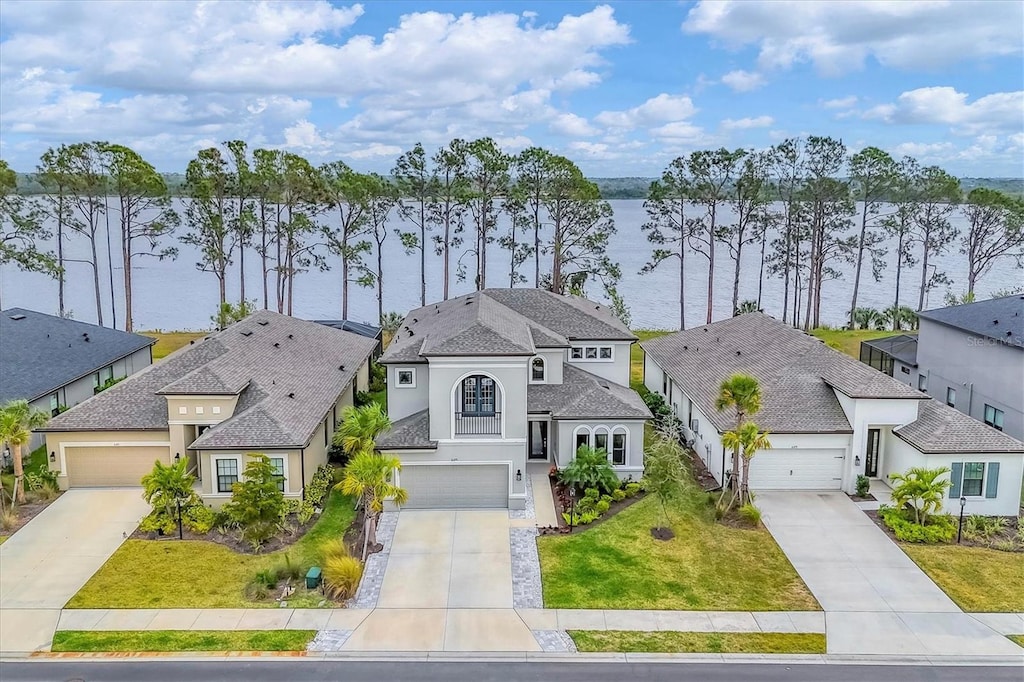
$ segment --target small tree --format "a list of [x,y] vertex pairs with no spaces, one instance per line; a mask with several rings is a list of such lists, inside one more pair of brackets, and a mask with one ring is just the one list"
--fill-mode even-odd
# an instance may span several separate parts
[[[747,416],[754,414],[761,409],[761,390],[758,380],[751,375],[736,373],[723,380],[719,389],[719,394],[715,402],[716,409],[720,412],[733,407],[735,413],[736,421],[735,432],[740,431]],[[733,491],[733,496],[729,506],[738,499],[740,488],[740,449],[737,444],[733,449],[732,475],[729,488]]]
[[722,442],[724,447],[740,451],[742,459],[742,471],[739,504],[742,505],[752,501],[749,490],[749,471],[750,463],[755,454],[760,450],[771,448],[771,444],[767,437],[769,433],[760,431],[758,425],[751,421],[747,421],[736,431],[728,431],[723,433]]
[[598,488],[604,492],[609,493],[619,486],[619,479],[608,460],[607,452],[602,448],[595,449],[583,444],[578,448],[574,460],[559,472],[560,481],[564,484],[573,486],[579,489]]
[[193,488],[195,477],[187,471],[188,459],[182,459],[168,466],[157,460],[152,471],[142,477],[143,493],[142,497],[153,509],[152,514],[162,527],[177,519],[177,508],[178,500],[183,500],[183,507],[199,503],[198,496]]
[[393,483],[393,473],[402,468],[399,458],[374,454],[371,450],[358,451],[345,468],[342,480],[337,484],[336,489],[340,489],[344,494],[356,496],[360,499],[365,511],[364,518],[364,544],[362,557],[365,561],[368,545],[376,545],[376,529],[385,500],[392,499],[396,505],[400,506],[406,503],[408,498],[407,491]]
[[216,330],[222,330],[252,314],[257,308],[257,304],[255,300],[247,301],[243,300],[236,304],[226,302],[219,304],[216,314],[210,318]]
[[251,543],[256,550],[279,530],[281,521],[286,511],[284,495],[279,486],[281,479],[269,457],[261,453],[249,453],[250,461],[246,464],[241,481],[234,484],[231,500],[222,507],[229,519],[240,527],[243,539]]
[[941,478],[950,472],[949,468],[943,467],[932,469],[914,467],[902,474],[896,473],[890,475],[890,480],[895,484],[892,491],[892,497],[895,504],[901,510],[909,506],[913,511],[915,524],[926,525],[929,517],[940,510],[946,492],[952,485],[950,478]]
[[361,406],[346,406],[342,412],[342,422],[333,436],[333,443],[336,447],[340,447],[348,456],[355,456],[362,453],[374,454],[375,438],[391,427],[391,422],[379,403],[374,402]]
[[13,451],[13,457],[14,479],[12,493],[12,499],[18,503],[24,503],[25,499],[24,486],[24,468],[22,452],[22,447],[30,442],[32,430],[44,426],[50,418],[48,413],[32,409],[26,400],[13,400],[0,407],[0,443],[8,443]]
[[683,490],[687,482],[683,462],[684,451],[680,444],[678,430],[669,422],[655,429],[654,436],[645,453],[645,464],[644,479],[647,491],[656,496],[660,503],[666,528],[672,524],[668,509],[670,501]]

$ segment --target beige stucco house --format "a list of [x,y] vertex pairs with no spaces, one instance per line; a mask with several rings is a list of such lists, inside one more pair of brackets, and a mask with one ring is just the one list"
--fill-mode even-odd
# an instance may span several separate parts
[[355,392],[368,389],[369,359],[377,343],[373,339],[268,311],[260,311],[218,333],[214,333],[52,419],[44,429],[51,470],[58,471],[61,487],[137,486],[156,461],[168,463],[185,458],[198,480],[201,497],[214,507],[230,498],[232,484],[240,479],[250,452],[270,456],[283,477],[285,496],[300,499],[316,468],[326,462],[330,438],[340,420],[342,408],[354,402]]

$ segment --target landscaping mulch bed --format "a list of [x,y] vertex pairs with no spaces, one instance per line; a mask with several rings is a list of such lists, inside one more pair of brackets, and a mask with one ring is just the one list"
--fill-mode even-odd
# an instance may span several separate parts
[[[952,542],[947,544],[958,544],[962,546],[985,548],[1015,553],[1024,553],[1024,545],[1016,541],[1018,517],[1005,517],[1006,525],[1003,532],[987,540],[983,539],[970,539],[965,535],[961,537],[960,543],[956,543],[955,535]],[[884,523],[876,510],[864,511],[882,531],[894,542],[898,544],[919,544],[917,543],[906,543],[898,539],[893,531]],[[996,546],[1001,542],[1014,542],[1012,550],[1006,546]]]
[[[225,532],[215,529],[206,534],[196,533],[183,526],[182,539],[204,541],[211,542],[222,545],[242,554],[265,554],[287,548],[302,538],[308,530],[312,528],[319,518],[319,514],[314,516],[305,524],[300,524],[296,515],[289,515],[285,530],[279,535],[271,538],[255,551],[250,543],[241,539],[241,531],[233,530]],[[172,540],[177,541],[179,537],[177,532],[162,535],[157,532],[137,529],[129,538],[142,540],[161,541]]]
[[[351,556],[358,557],[362,556],[363,545],[365,536],[365,510],[361,507],[357,513],[356,517],[350,526],[346,529],[343,540],[349,549]],[[367,551],[367,556],[377,553],[383,550],[383,543],[378,543],[368,546]]]
[[[60,497],[61,493],[51,499],[43,501],[31,501],[17,505],[16,510],[18,516],[17,520],[11,527],[3,529],[0,534],[11,536]],[[5,499],[5,509],[10,509],[9,501]],[[31,497],[31,492],[27,492],[27,496]]]
[[550,490],[553,499],[559,526],[555,527],[539,528],[540,535],[567,534],[577,534],[591,528],[598,526],[618,513],[646,497],[646,492],[642,491],[630,498],[612,502],[607,512],[587,525],[575,525],[570,528],[569,524],[562,518],[562,510],[566,508],[569,499],[566,487],[558,482],[556,478],[549,476]]
[[870,493],[865,496],[860,496],[855,494],[851,494],[847,493],[847,495],[851,500],[855,502],[872,501],[877,501],[877,499],[874,495]]

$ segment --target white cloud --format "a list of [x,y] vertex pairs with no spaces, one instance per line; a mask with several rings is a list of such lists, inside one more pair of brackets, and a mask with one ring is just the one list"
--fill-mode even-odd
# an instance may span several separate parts
[[932,69],[960,61],[1020,54],[1022,50],[1021,27],[1024,22],[1024,4],[1019,2],[897,1],[854,0],[822,2],[787,0],[768,2],[729,0],[703,0],[689,10],[682,29],[688,33],[705,34],[729,47],[756,46],[759,50],[758,63],[763,68],[787,68],[798,62],[811,62],[821,72],[833,75],[859,69],[870,56],[883,65],[906,69]]
[[722,76],[721,81],[735,92],[748,92],[759,88],[765,85],[765,79],[761,74],[742,70],[735,70],[729,72]]
[[771,116],[763,115],[756,117],[749,117],[738,119],[724,119],[720,124],[723,129],[729,131],[769,127],[774,124],[774,120]]
[[828,109],[849,109],[857,105],[858,99],[857,95],[851,95],[851,96],[826,100],[820,102],[822,107]]
[[564,113],[555,117],[550,126],[551,130],[559,134],[571,137],[587,137],[596,135],[600,132],[599,129],[592,125],[584,118],[572,113]]
[[354,159],[389,158],[394,158],[400,155],[403,151],[402,147],[392,145],[374,144],[364,146],[347,151],[347,156]]
[[951,126],[954,132],[961,134],[975,134],[987,131],[1019,131],[1024,125],[1024,91],[992,93],[968,103],[969,95],[958,91],[950,86],[920,88],[902,93],[895,102],[878,105],[862,112],[865,119],[877,119],[890,123],[913,124],[943,124]]
[[685,96],[662,93],[653,98],[649,99],[639,106],[624,111],[603,111],[596,116],[594,120],[598,123],[609,127],[630,129],[642,126],[686,119],[692,116],[697,110],[690,98]]
[[696,143],[705,138],[702,128],[687,122],[673,122],[650,130],[651,135],[664,141],[668,141],[684,143]]

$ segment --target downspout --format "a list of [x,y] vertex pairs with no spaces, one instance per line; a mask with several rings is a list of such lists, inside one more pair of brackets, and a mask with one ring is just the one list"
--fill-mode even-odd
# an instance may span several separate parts
[[720,484],[722,488],[725,486],[726,468],[725,469],[726,455],[726,449],[724,445],[722,447],[722,471]]
[[302,483],[301,490],[301,499],[303,502],[306,500],[305,479],[305,448],[302,448],[300,452],[300,471]]
[[973,382],[970,382],[969,386],[967,415],[972,417],[973,411]]

